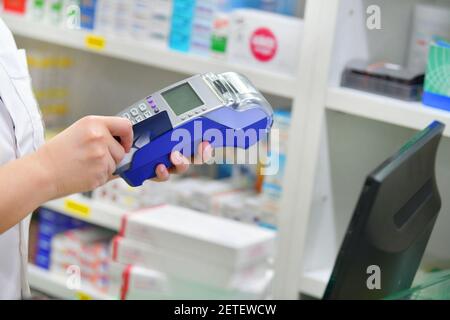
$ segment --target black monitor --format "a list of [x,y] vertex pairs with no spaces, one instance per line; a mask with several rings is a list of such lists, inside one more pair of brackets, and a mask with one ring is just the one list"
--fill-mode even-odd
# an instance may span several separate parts
[[445,126],[441,123],[435,122],[416,135],[395,154],[381,165],[367,177],[356,208],[348,228],[323,298],[328,299],[381,299],[399,291],[410,288],[420,263],[441,207],[441,201],[435,178],[435,162],[439,143]]

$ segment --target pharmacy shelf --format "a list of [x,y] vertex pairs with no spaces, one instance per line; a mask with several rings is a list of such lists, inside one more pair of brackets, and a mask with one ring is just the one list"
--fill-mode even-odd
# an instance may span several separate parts
[[3,19],[15,35],[22,36],[71,48],[78,49],[142,64],[189,75],[208,72],[216,72],[235,71],[246,75],[259,88],[263,91],[280,96],[290,98],[294,97],[297,89],[295,77],[261,70],[241,65],[229,63],[225,61],[197,55],[173,51],[162,45],[153,45],[130,39],[107,37],[102,37],[105,41],[101,48],[94,49],[87,45],[87,40],[92,34],[82,30],[69,30],[39,22],[32,21],[24,17],[11,14],[1,14]]
[[90,199],[78,194],[67,197],[50,201],[44,204],[42,207],[47,208],[60,213],[66,215],[100,226],[113,230],[119,230],[121,223],[122,217],[127,211],[116,206]]
[[72,290],[67,287],[66,280],[63,276],[55,274],[31,264],[28,267],[28,277],[31,288],[42,292],[46,294],[59,299],[82,300],[114,300],[114,298],[98,291],[90,286],[84,285],[78,290]]
[[443,122],[446,126],[444,134],[446,137],[450,137],[450,112],[448,112],[428,107],[419,102],[408,102],[383,96],[345,88],[330,88],[327,93],[326,104],[328,109],[366,118],[371,119],[418,130],[425,128],[428,124],[435,120]]
[[308,271],[303,274],[301,278],[300,292],[314,298],[320,299],[322,298],[329,280],[331,273],[331,269],[317,269],[319,270]]

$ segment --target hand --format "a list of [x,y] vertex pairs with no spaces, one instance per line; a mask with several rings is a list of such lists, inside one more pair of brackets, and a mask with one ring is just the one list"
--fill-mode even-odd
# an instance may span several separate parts
[[[179,152],[172,152],[170,160],[176,166],[168,170],[164,164],[158,165],[156,169],[157,178],[153,179],[154,181],[163,182],[168,180],[170,176],[170,173],[174,173],[179,174],[185,173],[188,169],[191,162]],[[203,142],[199,144],[197,156],[196,154],[195,159],[195,163],[204,163],[208,161],[212,156],[212,149],[211,145],[207,142]]]
[[[45,171],[53,190],[52,195],[56,198],[75,193],[90,191],[115,178],[113,174],[117,166],[131,148],[133,140],[132,124],[129,120],[117,117],[88,116],[78,121],[48,142],[35,153]],[[190,161],[177,152],[173,152],[171,156],[171,160],[175,167],[169,170],[162,164],[157,167],[157,176],[156,181],[167,181],[170,173],[183,173],[188,169]],[[202,159],[208,159],[212,152],[208,143],[202,143],[199,149]],[[116,141],[116,137],[121,138]]]
[[[54,190],[55,198],[74,193],[90,191],[102,185],[110,180],[117,164],[122,160],[126,152],[130,151],[133,139],[132,125],[129,120],[117,117],[88,116],[78,121],[48,142],[38,150],[36,154],[46,170]],[[120,144],[114,137],[119,137]]]

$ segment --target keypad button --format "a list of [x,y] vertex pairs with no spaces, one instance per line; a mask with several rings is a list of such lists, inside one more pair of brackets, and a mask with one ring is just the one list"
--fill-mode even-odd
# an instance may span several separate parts
[[125,113],[121,116],[129,120],[131,120],[131,116],[127,113]]
[[135,118],[137,122],[140,122],[144,120],[144,117],[140,115],[137,115],[139,116],[135,116],[137,117]]
[[155,113],[159,113],[160,110],[157,108],[155,108],[154,111]]
[[146,111],[145,113],[144,111],[144,117],[147,118],[151,117],[152,115],[150,111]]
[[184,115],[179,118],[184,121],[185,119],[186,121],[186,115],[185,117]]
[[203,108],[202,106],[202,111],[206,111],[208,108],[204,106]]
[[142,102],[139,106],[139,109],[143,112],[145,112],[147,110],[147,106],[143,103]]
[[200,110],[196,110],[195,113],[196,115],[197,113],[197,115],[201,113],[201,111]]
[[137,108],[132,108],[130,111],[130,113],[134,116],[140,115],[139,114],[139,112]]
[[194,115],[194,113],[192,112],[188,114],[189,117],[193,117]]

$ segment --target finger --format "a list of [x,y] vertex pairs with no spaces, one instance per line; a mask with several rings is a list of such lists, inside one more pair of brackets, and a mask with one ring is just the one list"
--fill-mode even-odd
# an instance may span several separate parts
[[116,165],[120,163],[124,157],[125,155],[125,150],[123,146],[115,139],[111,137],[108,144],[108,148],[111,155],[114,160]]
[[185,173],[188,170],[189,166],[189,160],[185,157],[178,151],[175,151],[171,153],[170,158],[171,162],[173,163],[175,167],[170,169],[169,171],[172,172],[179,174]]
[[127,154],[130,150],[133,143],[133,134],[132,123],[127,119],[119,117],[102,117],[103,120],[106,126],[113,137],[117,137],[120,139],[120,143],[124,149]]
[[201,164],[205,163],[211,159],[213,150],[209,142],[205,141],[199,144],[197,153],[194,158],[194,163],[197,164]]
[[112,156],[109,156],[108,159],[108,178],[106,182],[105,180],[105,183],[110,180],[110,177],[112,177],[116,169],[116,163]]
[[168,180],[170,176],[168,171],[165,165],[163,164],[159,164],[156,169],[156,178],[153,180],[161,182],[166,181]]

